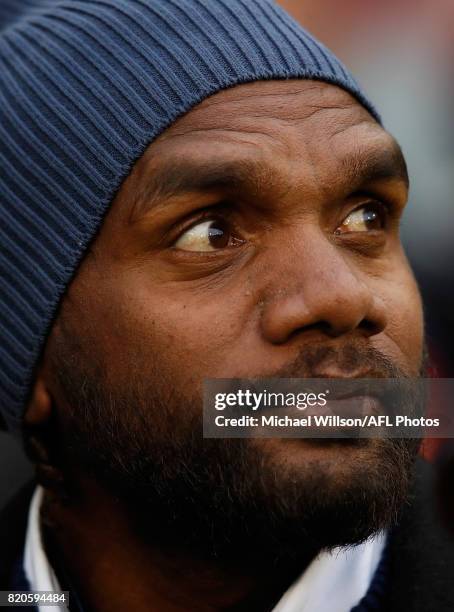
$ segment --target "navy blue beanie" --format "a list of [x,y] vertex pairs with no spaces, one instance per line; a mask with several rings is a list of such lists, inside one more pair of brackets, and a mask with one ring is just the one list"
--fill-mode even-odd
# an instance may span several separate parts
[[61,299],[123,180],[148,145],[166,128],[203,99],[223,89],[242,83],[266,79],[305,78],[337,84],[358,99],[378,121],[378,116],[349,73],[335,57],[270,0],[0,0],[0,413],[10,429],[18,431],[38,361]]

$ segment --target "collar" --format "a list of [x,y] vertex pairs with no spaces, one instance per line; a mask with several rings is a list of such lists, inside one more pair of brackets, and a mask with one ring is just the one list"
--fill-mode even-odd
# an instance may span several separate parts
[[[42,487],[38,486],[33,495],[30,507],[25,541],[24,558],[24,571],[29,584],[32,591],[60,591],[61,589],[54,571],[48,560],[44,547],[40,525],[40,512],[44,491]],[[68,612],[67,605],[61,606],[39,606],[39,612]]]

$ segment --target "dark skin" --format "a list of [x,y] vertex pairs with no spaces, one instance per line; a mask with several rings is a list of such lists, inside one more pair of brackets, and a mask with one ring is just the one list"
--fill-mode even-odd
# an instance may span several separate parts
[[[150,145],[120,189],[98,235],[67,292],[49,339],[25,419],[29,425],[44,427],[53,415],[64,424],[67,403],[50,364],[53,346],[67,320],[77,328],[81,344],[95,346],[106,365],[107,380],[127,384],[129,367],[141,367],[145,355],[164,372],[170,372],[178,389],[198,388],[205,377],[269,376],[293,361],[299,352],[314,344],[340,349],[352,342],[379,350],[409,376],[419,375],[423,343],[423,322],[420,295],[399,240],[399,221],[408,198],[408,180],[402,154],[394,140],[351,95],[332,85],[294,80],[261,82],[238,86],[210,97],[186,114]],[[99,612],[132,609],[169,611],[242,609],[241,604],[268,582],[266,577],[197,562],[183,554],[152,549],[133,536],[125,509],[75,465],[69,467],[81,493],[77,503],[62,503],[59,494],[48,487],[46,509],[58,545],[92,609]],[[323,461],[335,475],[341,466],[344,474],[361,459],[360,449],[350,446],[295,444],[263,439],[263,453],[272,453],[276,462],[299,466],[310,460]],[[331,359],[323,359],[310,374],[314,376],[370,376],[369,370],[356,366],[353,371]],[[287,585],[278,581],[267,595],[272,604]],[[256,609],[266,608],[262,600]]]

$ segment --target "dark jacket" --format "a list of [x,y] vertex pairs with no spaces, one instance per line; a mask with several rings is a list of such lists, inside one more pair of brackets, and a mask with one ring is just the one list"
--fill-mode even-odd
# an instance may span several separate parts
[[[399,525],[391,533],[387,548],[386,575],[382,593],[378,597],[379,607],[367,605],[367,609],[391,612],[454,612],[454,540],[442,526],[434,500],[433,485],[433,469],[422,460],[418,462],[410,500],[403,510]],[[11,588],[13,574],[17,571],[17,562],[23,551],[28,510],[33,488],[32,482],[19,493],[0,513],[0,590]]]

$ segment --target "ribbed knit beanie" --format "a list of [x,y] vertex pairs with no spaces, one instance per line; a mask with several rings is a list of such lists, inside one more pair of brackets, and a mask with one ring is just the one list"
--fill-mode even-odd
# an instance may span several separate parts
[[18,431],[36,367],[60,301],[124,178],[149,144],[175,120],[205,98],[221,90],[242,83],[266,79],[300,78],[321,80],[343,87],[362,103],[378,121],[377,114],[341,63],[271,0],[0,0],[0,413],[10,429]]

